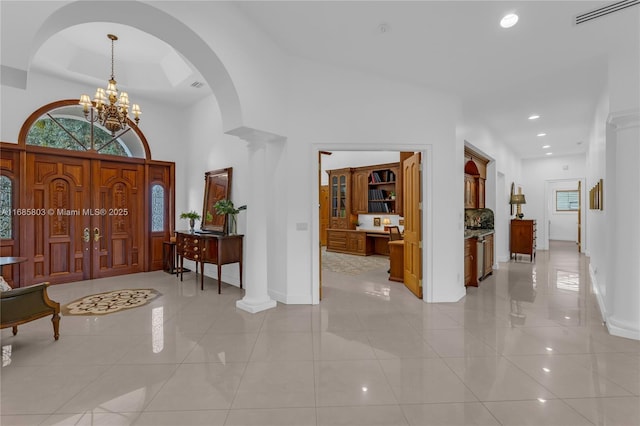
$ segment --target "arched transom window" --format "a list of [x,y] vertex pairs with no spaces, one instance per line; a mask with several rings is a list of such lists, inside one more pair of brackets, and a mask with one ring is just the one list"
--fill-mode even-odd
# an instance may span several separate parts
[[33,122],[26,136],[26,145],[48,147],[76,151],[89,151],[101,154],[129,157],[145,158],[145,151],[142,143],[135,132],[130,128],[114,136],[107,130],[103,128],[96,123],[92,123],[86,120],[81,105],[64,105],[66,106],[55,107],[45,112]]

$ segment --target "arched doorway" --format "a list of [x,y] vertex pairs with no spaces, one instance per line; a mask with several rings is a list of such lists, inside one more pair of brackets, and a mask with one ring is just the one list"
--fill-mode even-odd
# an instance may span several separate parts
[[85,120],[77,100],[63,100],[46,105],[31,114],[22,126],[17,145],[2,144],[3,174],[11,179],[15,193],[11,197],[16,213],[8,224],[14,232],[6,233],[11,239],[2,238],[2,246],[11,246],[11,255],[28,257],[28,261],[21,267],[22,276],[13,278],[21,287],[46,280],[53,284],[161,269],[163,242],[169,239],[173,227],[174,181],[174,163],[151,161],[148,144],[141,131],[130,121],[128,130],[114,136],[98,126]]

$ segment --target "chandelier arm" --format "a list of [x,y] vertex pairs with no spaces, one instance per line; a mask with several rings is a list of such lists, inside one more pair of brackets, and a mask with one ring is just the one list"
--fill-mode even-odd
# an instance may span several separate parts
[[59,122],[49,113],[47,113],[47,116],[58,126],[70,137],[86,151],[88,151],[88,148],[78,139],[71,133]]

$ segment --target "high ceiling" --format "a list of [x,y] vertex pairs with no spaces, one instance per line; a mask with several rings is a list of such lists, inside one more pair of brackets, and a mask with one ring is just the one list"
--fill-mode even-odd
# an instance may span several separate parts
[[[549,151],[555,156],[584,152],[597,100],[606,84],[608,56],[622,53],[640,58],[640,7],[636,6],[578,25],[574,24],[575,16],[612,2],[592,1],[477,1],[271,1],[237,2],[239,9],[290,55],[357,70],[453,94],[460,97],[467,119],[486,124],[501,141],[509,144],[521,158],[543,157]],[[116,44],[116,79],[129,90],[133,102],[137,93],[182,103],[191,102],[210,93],[207,87],[196,89],[190,84],[203,80],[196,70],[167,44],[129,27],[100,23],[69,28],[48,41],[34,58],[34,66],[61,75],[73,72],[75,78],[100,86],[109,77],[110,47],[106,34],[112,31],[121,38]],[[502,29],[499,20],[508,12],[517,12],[520,21],[512,29]],[[526,118],[535,113],[542,116],[534,122]]]

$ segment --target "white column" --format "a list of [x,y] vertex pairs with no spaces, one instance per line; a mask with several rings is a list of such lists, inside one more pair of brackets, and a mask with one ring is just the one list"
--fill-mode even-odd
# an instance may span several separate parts
[[640,160],[640,111],[628,111],[610,115],[609,123],[613,125],[615,152],[615,187],[613,196],[608,201],[607,194],[609,187],[604,181],[604,208],[611,217],[610,235],[613,251],[608,268],[611,272],[607,285],[607,295],[610,312],[606,321],[610,334],[640,340],[640,261],[640,223],[638,219],[640,210],[640,173],[638,167]]
[[266,171],[266,154],[267,144],[271,141],[282,139],[280,136],[248,128],[239,128],[227,133],[235,135],[248,142],[250,185],[247,202],[247,220],[244,247],[245,257],[243,286],[245,290],[245,296],[236,302],[236,307],[251,313],[256,313],[275,307],[277,302],[269,297],[268,290],[267,236],[267,217],[265,213],[269,208],[267,203],[268,181]]

